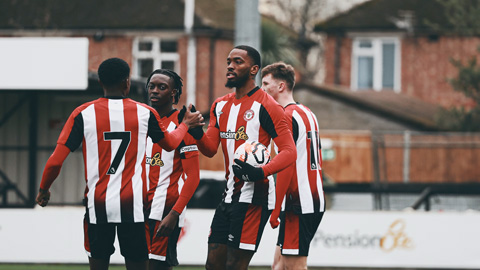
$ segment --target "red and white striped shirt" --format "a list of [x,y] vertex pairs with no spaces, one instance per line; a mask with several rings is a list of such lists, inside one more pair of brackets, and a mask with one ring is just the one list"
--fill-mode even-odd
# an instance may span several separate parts
[[[150,208],[150,214],[148,218],[161,221],[172,209],[181,214],[179,220],[179,226],[183,228],[184,220],[184,210],[187,204],[193,195],[199,183],[199,170],[198,149],[195,141],[188,133],[178,148],[174,151],[167,151],[157,144],[154,144],[149,137],[147,141],[147,148],[146,169],[149,180],[148,193],[148,200]],[[161,118],[163,124],[167,126],[167,131],[173,131],[179,125],[178,117],[179,111],[175,110],[170,115]]]
[[325,211],[325,200],[324,196],[321,170],[322,164],[318,122],[316,117],[309,108],[301,104],[288,104],[285,108],[288,124],[292,131],[293,137],[296,144],[297,154],[295,165],[288,168],[277,175],[277,186],[281,183],[289,183],[286,193],[276,195],[282,198],[286,195],[283,204],[283,208],[290,209],[300,214],[316,213]]
[[[94,224],[105,223],[144,222],[143,206],[146,186],[145,161],[145,150],[147,136],[151,137],[154,142],[158,142],[171,149],[177,147],[187,130],[185,125],[174,134],[164,133],[164,128],[160,124],[160,118],[154,109],[144,104],[136,102],[128,98],[101,98],[81,105],[72,112],[63,129],[57,142],[66,146],[72,151],[76,150],[83,142],[83,149],[86,183],[85,197],[89,222]],[[54,179],[48,177],[42,180],[41,187],[48,189]]]
[[[283,169],[293,163],[292,157],[295,153],[295,147],[285,119],[283,108],[270,96],[263,90],[257,87],[240,99],[236,99],[234,92],[217,99],[211,107],[209,128],[198,144],[200,151],[207,156],[213,156],[216,152],[221,141],[224,156],[226,187],[224,194],[224,202],[228,203],[235,202],[243,202],[269,206],[269,210],[274,208],[275,202],[275,189],[274,180],[271,175]],[[277,155],[271,162],[263,166],[264,173],[266,177],[263,181],[251,182],[246,182],[234,176],[232,168],[235,149],[247,140],[260,142],[268,147],[272,138],[279,147],[281,154]]]

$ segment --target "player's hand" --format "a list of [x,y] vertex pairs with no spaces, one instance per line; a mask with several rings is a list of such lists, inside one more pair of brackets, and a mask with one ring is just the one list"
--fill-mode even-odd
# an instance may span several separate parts
[[265,178],[263,169],[260,167],[255,167],[249,164],[238,159],[234,159],[235,164],[231,165],[235,176],[240,179],[246,182],[254,182],[259,180],[263,180]]
[[197,111],[195,112],[191,112],[192,105],[190,104],[185,113],[185,115],[183,119],[183,121],[187,126],[189,129],[197,127],[201,127],[204,125],[205,125],[203,116]]
[[178,223],[179,217],[179,213],[173,210],[172,209],[169,213],[161,222],[156,233],[156,237],[169,236],[173,231],[177,225]]
[[185,104],[181,110],[180,109],[178,116],[177,114],[178,120],[179,124],[180,123],[182,122],[185,115],[187,108],[186,110]]
[[278,227],[280,223],[279,221],[280,209],[275,208],[272,212],[271,216],[269,221],[272,228],[274,229]]
[[[188,132],[194,139],[199,140],[203,137],[204,133],[203,128],[201,126],[197,126],[197,127],[189,129]],[[196,112],[196,109],[194,105],[192,105],[190,109],[191,112]]]
[[41,206],[44,207],[48,204],[50,197],[50,192],[47,190],[42,189],[40,188],[36,198],[36,203]]

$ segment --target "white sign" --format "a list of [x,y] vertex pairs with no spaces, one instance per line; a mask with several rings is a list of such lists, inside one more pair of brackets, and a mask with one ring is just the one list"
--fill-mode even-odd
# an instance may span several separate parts
[[0,38],[0,90],[85,90],[88,86],[88,39],[86,38],[37,37],[33,38],[21,37],[19,38]]
[[[460,269],[480,269],[480,257],[478,253],[480,213],[476,212],[351,212],[327,211],[311,245],[308,265],[319,267],[366,267]],[[33,209],[0,209],[0,263],[89,263],[83,248],[83,229],[82,224],[84,207],[40,207]],[[213,210],[186,209],[186,225],[178,243],[178,258],[181,265],[204,265],[207,257],[207,242],[210,224],[214,214]],[[251,265],[266,266],[272,264],[278,230],[274,230],[267,225],[257,253],[253,257]],[[123,264],[124,260],[116,243],[116,251],[110,262]],[[41,247],[37,245],[24,243],[40,243]]]

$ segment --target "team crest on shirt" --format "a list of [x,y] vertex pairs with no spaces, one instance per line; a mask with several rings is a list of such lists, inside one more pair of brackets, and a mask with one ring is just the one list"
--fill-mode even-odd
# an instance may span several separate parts
[[146,163],[150,165],[151,166],[157,166],[162,167],[164,166],[164,162],[162,161],[160,157],[160,153],[157,152],[154,156],[150,158],[151,157],[146,157]]
[[234,139],[238,141],[239,140],[248,140],[249,137],[248,136],[245,132],[245,126],[240,126],[236,132],[229,131],[225,132],[220,132],[220,137],[223,139]]
[[243,117],[245,121],[249,121],[253,119],[255,114],[253,110],[250,109],[246,111],[245,112],[243,116]]

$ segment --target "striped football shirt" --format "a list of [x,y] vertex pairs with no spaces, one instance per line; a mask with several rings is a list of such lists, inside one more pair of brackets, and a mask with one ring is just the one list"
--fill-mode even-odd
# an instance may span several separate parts
[[94,224],[107,223],[144,222],[143,205],[146,187],[145,158],[146,139],[149,135],[155,143],[166,136],[159,124],[160,119],[156,111],[152,108],[144,104],[136,102],[128,98],[101,98],[84,104],[73,111],[66,123],[61,133],[57,143],[66,145],[72,152],[82,144],[85,168],[86,187],[85,196],[89,222]]
[[322,179],[322,164],[318,122],[314,113],[308,108],[301,104],[290,104],[285,107],[286,118],[292,130],[293,138],[296,144],[297,154],[294,171],[286,194],[285,207],[299,211],[303,214],[321,212],[325,211],[325,202]]
[[293,161],[287,156],[277,156],[268,164],[263,167],[265,175],[270,175],[262,181],[252,182],[246,182],[234,176],[232,168],[235,150],[246,141],[258,141],[269,148],[271,139],[284,148],[287,154],[294,151],[294,146],[290,132],[288,128],[283,109],[276,101],[263,90],[257,87],[240,99],[235,98],[235,93],[231,93],[217,99],[211,107],[209,127],[204,137],[197,143],[201,152],[210,156],[212,152],[216,152],[219,143],[221,144],[224,158],[226,186],[224,196],[224,203],[242,202],[268,206],[269,209],[273,209],[275,204],[275,186],[272,174],[277,172],[288,166]]

